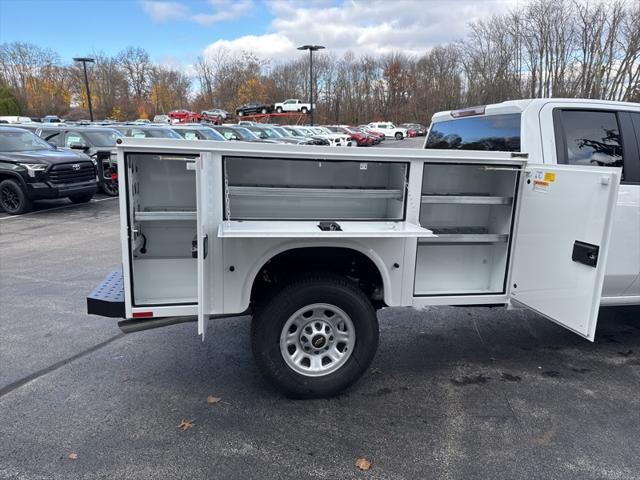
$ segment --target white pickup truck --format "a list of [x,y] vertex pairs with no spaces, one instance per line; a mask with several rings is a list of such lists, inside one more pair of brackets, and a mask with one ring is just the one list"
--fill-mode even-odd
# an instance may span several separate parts
[[621,173],[620,168],[585,165],[545,165],[538,153],[403,149],[344,149],[275,144],[127,138],[118,140],[122,269],[111,273],[86,299],[89,313],[122,319],[118,324],[126,333],[195,320],[203,339],[210,321],[234,315],[252,314],[251,344],[256,362],[265,377],[289,396],[303,398],[335,395],[359,378],[371,363],[378,345],[377,309],[389,307],[423,308],[433,305],[504,305],[531,309],[588,339],[594,339]]
[[[275,112],[279,113],[296,112],[307,113],[311,111],[312,107],[310,103],[304,103],[297,99],[286,99],[288,100],[274,104],[274,108]],[[315,103],[313,107],[315,110]]]
[[503,151],[520,151],[529,153],[530,163],[538,162],[546,166],[559,165],[576,165],[588,167],[611,166],[622,169],[622,179],[614,219],[611,249],[607,264],[601,305],[619,305],[640,304],[640,104],[582,99],[563,99],[555,98],[508,101],[502,103],[453,111],[444,111],[435,114],[424,146],[428,149]]

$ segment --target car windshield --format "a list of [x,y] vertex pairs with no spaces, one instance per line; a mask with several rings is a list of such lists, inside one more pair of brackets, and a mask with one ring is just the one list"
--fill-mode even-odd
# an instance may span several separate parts
[[5,152],[16,152],[31,151],[48,150],[52,149],[52,146],[31,132],[25,131],[16,132],[14,131],[4,131],[0,133],[0,151]]
[[255,140],[260,138],[260,137],[250,130],[244,127],[234,127],[234,129],[239,135],[244,140]]
[[513,114],[505,114],[470,117],[460,119],[437,122],[432,125],[425,147],[429,149],[452,149],[498,151],[520,151],[520,123],[521,117],[519,113]]
[[267,134],[269,138],[282,138],[283,136],[278,132],[271,128],[263,128],[262,130]]
[[[173,138],[182,139],[183,137],[179,135],[179,134],[168,128],[150,128],[143,131],[145,137],[150,138]],[[139,129],[134,129],[134,134],[137,130]],[[135,134],[131,136],[140,136]]]
[[95,131],[89,132],[88,130],[85,134],[87,138],[88,138],[92,145],[99,147],[110,147],[116,145],[116,141],[119,137],[118,132],[114,131]]
[[206,139],[213,140],[222,141],[226,139],[221,135],[221,134],[214,130],[209,128],[202,128],[200,131]]
[[259,138],[263,139],[267,139],[270,137],[269,136],[266,131],[263,130],[256,127],[248,127],[249,130],[255,135]]

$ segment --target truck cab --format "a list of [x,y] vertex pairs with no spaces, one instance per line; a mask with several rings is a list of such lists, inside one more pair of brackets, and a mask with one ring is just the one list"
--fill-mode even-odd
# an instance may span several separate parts
[[601,301],[601,305],[619,305],[640,304],[640,103],[602,101],[585,99],[532,99],[503,102],[496,104],[435,113],[423,148],[428,149],[528,152],[531,162],[539,162],[545,165],[574,165],[588,168],[605,166],[621,168],[621,182],[615,211],[610,252],[607,263]]

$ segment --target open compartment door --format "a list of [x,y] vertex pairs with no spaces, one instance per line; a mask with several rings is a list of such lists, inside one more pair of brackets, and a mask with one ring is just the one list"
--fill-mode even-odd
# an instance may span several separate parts
[[513,257],[511,263],[510,300],[534,311],[592,341],[594,337],[607,258],[607,254],[620,176],[620,170],[611,168],[564,166],[527,167],[521,188],[519,213],[515,230]]
[[220,245],[216,235],[221,219],[222,212],[221,199],[222,195],[221,164],[220,159],[210,152],[202,152],[195,162],[196,178],[197,212],[197,234],[193,245],[196,249],[197,265],[198,315],[198,332],[204,341],[210,314],[221,311],[221,288],[214,287],[221,284],[219,277],[221,275],[219,261],[220,257],[219,253]]

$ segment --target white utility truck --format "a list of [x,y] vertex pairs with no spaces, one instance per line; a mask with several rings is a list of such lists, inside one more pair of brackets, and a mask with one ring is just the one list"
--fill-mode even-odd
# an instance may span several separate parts
[[601,305],[640,305],[640,103],[602,101],[585,99],[564,99],[552,98],[509,101],[498,104],[435,113],[429,133],[426,138],[425,149],[504,151],[521,151],[529,153],[529,164],[538,163],[549,165],[577,165],[586,167],[611,166],[620,168],[622,177],[613,224],[611,250],[607,263]]
[[119,327],[128,332],[195,320],[203,338],[210,320],[241,314],[252,314],[251,344],[258,367],[269,380],[289,396],[300,398],[327,396],[338,393],[362,375],[374,357],[378,342],[377,308],[409,306],[419,309],[431,305],[502,305],[528,308],[588,339],[594,338],[620,176],[620,168],[573,165],[541,165],[542,160],[517,152],[480,152],[408,149],[342,149],[272,144],[125,138],[118,147],[122,257],[122,271],[111,272],[87,299],[89,313],[123,318]]

